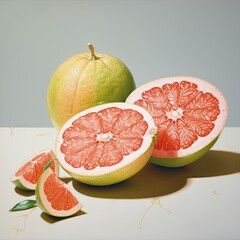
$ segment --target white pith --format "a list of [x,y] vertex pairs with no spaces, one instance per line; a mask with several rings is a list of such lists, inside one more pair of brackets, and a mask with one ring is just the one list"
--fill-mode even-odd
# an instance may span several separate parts
[[66,216],[70,216],[74,214],[82,208],[82,206],[80,202],[74,207],[72,209],[65,211],[67,210],[56,210],[53,208],[52,208],[51,204],[47,199],[47,197],[45,193],[44,192],[44,184],[46,180],[53,172],[49,167],[41,176],[39,183],[38,181],[38,186],[37,190],[41,201],[42,206],[46,211],[48,213],[54,216],[59,216],[63,217]]
[[[221,112],[217,119],[213,122],[215,126],[208,136],[204,137],[199,137],[198,135],[198,140],[193,143],[190,147],[186,149],[182,149],[175,151],[167,151],[154,149],[152,156],[164,158],[172,158],[183,157],[194,153],[200,150],[206,146],[210,143],[220,134],[222,130],[225,125],[227,118],[227,104],[225,99],[222,93],[214,86],[208,82],[204,80],[198,78],[187,76],[177,76],[175,77],[171,77],[154,80],[145,84],[144,84],[132,92],[126,100],[127,103],[133,103],[139,99],[142,99],[142,93],[156,86],[162,88],[163,85],[168,84],[172,84],[175,82],[180,82],[184,80],[194,83],[198,85],[198,90],[204,92],[209,92],[213,94],[218,99],[219,103],[219,108]],[[174,110],[166,114],[168,118],[175,120],[178,118],[180,118],[182,113],[180,109],[177,109],[178,113]]]
[[100,141],[105,141],[103,142],[111,140],[113,138],[113,134],[110,132],[106,133],[97,134],[97,139],[95,140]]
[[[86,110],[76,115],[69,120],[63,127],[60,131],[57,138],[56,145],[56,154],[60,164],[64,169],[74,174],[79,174],[83,176],[98,176],[110,173],[129,164],[134,161],[145,152],[148,150],[155,136],[157,131],[157,127],[156,127],[153,119],[147,111],[141,107],[131,104],[117,102],[115,103],[110,103],[97,106]],[[68,164],[64,159],[65,155],[60,150],[61,145],[63,141],[62,135],[67,128],[70,127],[72,122],[76,119],[91,112],[96,112],[109,107],[117,107],[123,109],[131,109],[135,110],[139,112],[143,115],[144,119],[148,124],[148,128],[146,133],[143,138],[143,142],[141,147],[136,151],[131,153],[130,155],[124,156],[122,160],[118,164],[110,166],[104,167],[100,167],[98,166],[92,170],[87,170],[83,167],[79,168],[75,168]],[[105,141],[109,141],[112,137],[111,133],[105,134],[98,134],[98,140]]]
[[169,119],[176,120],[179,118],[181,118],[183,114],[183,110],[180,108],[179,108],[175,110],[171,110],[171,111],[166,113],[166,115]]

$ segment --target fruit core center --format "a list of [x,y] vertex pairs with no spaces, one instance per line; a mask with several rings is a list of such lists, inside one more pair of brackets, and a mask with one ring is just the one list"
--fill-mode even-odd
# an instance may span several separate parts
[[105,133],[97,134],[97,141],[109,141],[112,137],[112,133],[108,132],[110,133]]
[[170,119],[177,120],[175,119],[181,118],[183,114],[183,110],[180,108],[176,109],[178,110],[172,110],[166,113],[167,117]]

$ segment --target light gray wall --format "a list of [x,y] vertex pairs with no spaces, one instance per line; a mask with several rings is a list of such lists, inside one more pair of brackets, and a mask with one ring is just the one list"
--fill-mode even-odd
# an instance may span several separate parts
[[52,125],[48,115],[46,103],[46,95],[49,79],[59,64],[72,55],[88,51],[86,43],[91,42],[95,45],[96,51],[108,53],[117,57],[124,61],[133,73],[137,85],[162,77],[178,75],[188,75],[197,76],[207,80],[215,85],[224,93],[229,105],[229,114],[227,126],[240,127],[240,5],[240,0],[201,0],[117,1],[36,1],[11,0],[7,1],[0,0],[0,127],[51,127]]

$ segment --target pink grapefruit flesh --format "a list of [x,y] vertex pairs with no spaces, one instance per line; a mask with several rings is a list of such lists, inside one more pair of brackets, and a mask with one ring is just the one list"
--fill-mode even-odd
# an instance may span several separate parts
[[169,167],[176,167],[183,166],[192,162],[199,158],[209,150],[216,141],[224,126],[227,118],[227,103],[222,93],[214,86],[208,82],[198,78],[184,76],[182,77],[170,77],[152,81],[141,86],[131,93],[125,102],[136,104],[144,108],[150,112],[158,129],[157,135],[158,137],[157,143],[155,144],[151,160],[154,163]]
[[[47,149],[40,152],[29,158],[16,172],[12,175],[11,180],[14,184],[20,188],[27,190],[35,190],[36,185],[45,165],[50,161],[56,159],[56,157],[52,150]],[[58,174],[58,165],[56,161],[53,161],[50,166],[53,171]]]
[[67,184],[62,181],[52,170],[51,168],[47,168],[40,177],[36,187],[36,198],[38,206],[46,213],[52,216],[61,217],[65,217],[73,215],[80,210],[82,206],[77,199],[68,188]]
[[58,135],[56,146],[56,152],[60,165],[71,175],[78,180],[85,183],[95,185],[107,185],[116,183],[124,180],[130,177],[142,169],[149,159],[151,155],[155,141],[157,129],[151,116],[146,110],[141,107],[132,104],[120,103],[111,103],[94,107],[81,112],[70,119],[62,128]]

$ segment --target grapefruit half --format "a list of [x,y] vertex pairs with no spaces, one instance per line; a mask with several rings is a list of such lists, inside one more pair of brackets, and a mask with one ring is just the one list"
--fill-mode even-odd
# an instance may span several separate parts
[[198,78],[185,76],[172,77],[164,78],[146,83],[138,88],[130,94],[126,101],[128,103],[133,103],[147,109],[151,114],[158,129],[158,140],[154,148],[152,156],[150,161],[157,164],[169,167],[178,167],[186,165],[196,160],[206,153],[215,143],[224,127],[227,117],[227,103],[222,93],[214,86],[208,82]]
[[[20,166],[14,173],[11,178],[11,181],[18,187],[25,190],[35,190],[37,182],[42,172],[44,167],[48,162],[52,160],[56,160],[56,157],[54,153],[51,149],[47,149],[40,152],[31,157]],[[58,175],[59,169],[57,161],[53,161],[50,166],[53,171]]]
[[82,206],[81,204],[68,188],[67,184],[62,181],[52,170],[51,168],[47,168],[42,174],[39,179],[37,184],[35,194],[36,192],[36,200],[39,207],[46,213],[52,216],[59,217],[67,217],[75,214],[80,210]]
[[152,153],[155,143],[157,128],[151,115],[144,108],[131,104],[116,102],[93,107],[83,111],[71,118],[62,128],[58,135],[56,143],[56,155],[61,166],[74,178],[81,182],[93,185],[110,185],[124,180],[132,176],[142,169],[149,159]]

